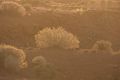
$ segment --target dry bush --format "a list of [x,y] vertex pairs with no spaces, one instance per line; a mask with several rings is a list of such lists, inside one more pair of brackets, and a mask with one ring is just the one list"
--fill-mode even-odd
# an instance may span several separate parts
[[40,31],[35,35],[35,39],[37,47],[41,48],[56,47],[62,48],[65,49],[72,49],[79,48],[79,44],[80,42],[76,36],[71,33],[66,31],[64,28],[60,27],[56,28],[46,28]]
[[93,47],[92,49],[98,51],[104,51],[113,52],[112,45],[112,43],[108,41],[102,40],[98,41],[97,40]]
[[14,15],[21,16],[25,16],[26,15],[26,11],[24,7],[18,3],[11,1],[5,1],[1,3],[0,8],[0,12],[3,14],[13,15],[16,16]]
[[46,59],[42,56],[36,56],[38,57],[34,57],[32,60],[32,64],[37,65],[43,65],[47,64],[47,63]]
[[44,57],[40,56],[36,56],[38,57],[34,57],[32,61],[32,70],[31,70],[33,75],[37,78],[43,80],[53,80],[56,76],[56,69],[49,63],[47,61]]
[[7,69],[13,71],[11,70],[15,71],[18,71],[22,69],[27,67],[26,56],[23,50],[21,49],[16,48],[16,47],[8,45],[0,45],[0,56],[2,57],[3,56],[2,60],[3,62],[4,67]]

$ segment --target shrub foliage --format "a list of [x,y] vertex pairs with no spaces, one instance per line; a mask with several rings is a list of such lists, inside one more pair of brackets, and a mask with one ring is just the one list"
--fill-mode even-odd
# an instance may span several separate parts
[[3,14],[16,15],[22,16],[26,15],[26,11],[24,7],[18,3],[17,2],[9,1],[5,1],[1,3],[0,8],[0,12]]
[[93,49],[101,51],[112,51],[112,43],[108,41],[102,40],[98,41],[95,41],[97,42],[93,45]]
[[39,64],[44,65],[47,63],[46,59],[42,56],[36,56],[38,57],[34,57],[32,60],[32,64],[37,65],[41,65]]
[[37,46],[37,47],[42,48],[54,47],[58,47],[66,49],[70,49],[79,48],[79,44],[80,42],[76,36],[71,33],[66,31],[64,28],[60,27],[56,28],[46,28],[42,30],[41,30],[35,35],[35,39]]
[[0,60],[2,60],[2,63],[1,63],[4,67],[5,68],[10,70],[17,71],[22,69],[26,67],[27,67],[26,56],[23,50],[21,49],[19,49],[13,46],[7,45],[0,45],[0,56],[3,58],[1,59]]

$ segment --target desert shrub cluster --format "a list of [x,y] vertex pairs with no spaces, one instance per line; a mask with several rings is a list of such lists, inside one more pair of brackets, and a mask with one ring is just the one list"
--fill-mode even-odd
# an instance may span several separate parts
[[32,0],[34,1],[31,0],[26,2],[26,0],[7,0],[5,1],[1,1],[0,4],[0,14],[4,15],[17,16],[27,16],[36,15],[40,15],[41,13],[45,13],[49,11],[50,10],[44,7],[35,7],[31,4],[34,3],[38,3],[39,4],[42,2],[38,0]]
[[[56,27],[58,28],[53,27],[53,28],[48,27],[46,28],[45,28],[39,31],[35,36],[35,42],[37,47],[40,48],[55,48],[70,49],[79,49],[80,47],[80,41],[76,35],[74,35],[71,33],[67,31],[63,28],[61,27]],[[112,43],[110,41],[106,40],[99,40],[95,42],[92,48],[88,49],[83,49],[84,53],[85,51],[85,53],[91,51],[89,52],[97,53],[95,52],[100,53],[105,53],[116,54],[119,52],[115,52],[112,47]],[[82,49],[80,49],[81,50],[82,52]]]
[[67,49],[72,49],[79,48],[79,44],[80,42],[78,38],[74,35],[71,33],[67,31],[63,28],[61,27],[57,27],[59,28],[46,28],[42,30],[39,31],[35,36],[35,40],[37,47],[42,48],[58,47],[60,48]]
[[[48,62],[47,61],[43,56],[37,56],[32,59],[31,62],[32,67],[28,65],[31,65],[29,64],[28,63],[28,62],[26,58],[26,54],[23,50],[16,47],[9,45],[7,45],[3,44],[5,45],[0,45],[0,60],[1,64],[0,65],[0,69],[4,69],[10,72],[17,72],[21,73],[22,71],[26,71],[28,72],[30,73],[29,76],[31,76],[31,75],[36,78],[38,79],[47,80],[53,80],[55,77],[56,73],[56,69]],[[30,68],[28,71],[27,70],[27,68]],[[31,74],[30,72],[32,71],[32,72]]]
[[[20,49],[14,46],[8,45],[0,45],[0,69],[4,69],[9,70],[13,72],[16,71],[20,71],[24,70],[30,74],[28,74],[31,78],[31,76],[37,79],[44,80],[55,80],[59,72],[56,68],[56,66],[54,66],[50,63],[49,63],[45,57],[38,55],[40,56],[33,57],[32,60],[31,58],[29,63],[26,58],[27,58],[26,54],[23,49]],[[120,52],[120,51],[116,52],[114,51],[112,47],[112,43],[106,40],[102,40],[96,41],[92,48],[90,49],[80,49],[80,40],[76,37],[78,36],[74,35],[70,32],[61,27],[55,28],[48,28],[50,27],[40,30],[35,36],[35,42],[37,47],[41,49],[42,48],[47,48],[46,51],[48,48],[52,48],[52,50],[58,48],[63,48],[59,50],[65,49],[69,50],[70,49],[74,51],[74,49],[76,50],[80,50],[80,54],[81,52],[84,56],[84,53],[87,53],[87,55],[97,56],[99,53],[102,56],[106,55],[106,53],[111,55],[115,54],[119,54]],[[1,68],[2,67],[4,68]]]
[[112,47],[112,43],[110,41],[104,40],[100,40],[96,41],[92,47],[93,48],[87,49],[80,49],[80,52],[83,53],[89,53],[87,54],[91,53],[89,54],[93,53],[97,54],[95,53],[100,54],[106,54],[115,55],[119,53],[119,51],[114,51]]
[[80,14],[84,11],[81,9],[70,9],[72,10],[63,9],[65,10],[61,9],[51,6],[54,4],[54,5],[58,5],[55,3],[51,4],[53,3],[52,2],[47,0],[43,1],[39,0],[1,0],[0,3],[0,14],[1,12],[3,16],[3,14],[10,15],[11,17],[11,15],[15,16],[15,15],[19,16],[17,15],[22,16],[32,16],[36,15],[38,16],[45,13],[45,14],[49,13],[54,14],[52,13],[57,14],[55,13],[60,14]]
[[20,4],[16,2],[10,1],[5,1],[1,3],[0,6],[0,13],[5,15],[9,15],[7,14],[15,16],[15,15],[19,16],[17,15],[21,16],[25,16],[26,14],[26,9]]

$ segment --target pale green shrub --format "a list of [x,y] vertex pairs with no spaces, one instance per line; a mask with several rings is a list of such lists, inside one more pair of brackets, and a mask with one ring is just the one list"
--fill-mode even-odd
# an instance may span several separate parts
[[112,52],[113,51],[112,47],[112,43],[108,41],[102,40],[98,41],[97,40],[93,47],[94,50],[101,51],[107,51]]
[[23,50],[21,49],[19,49],[13,46],[7,45],[0,45],[0,55],[4,55],[3,58],[4,56],[3,60],[3,64],[5,68],[10,70],[17,71],[21,70],[22,69],[27,67],[26,56]]
[[60,27],[56,28],[46,28],[42,30],[41,30],[35,35],[35,39],[37,47],[42,48],[57,47],[63,48],[66,49],[72,49],[79,48],[79,44],[80,42],[76,36],[71,33],[66,31],[64,28]]
[[5,15],[6,14],[13,15],[17,15],[22,16],[26,15],[26,11],[24,7],[18,3],[11,1],[3,1],[0,6],[0,12]]

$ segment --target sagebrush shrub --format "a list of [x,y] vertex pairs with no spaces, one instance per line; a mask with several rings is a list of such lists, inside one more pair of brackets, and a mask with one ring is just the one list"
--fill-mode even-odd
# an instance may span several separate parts
[[2,61],[3,59],[3,66],[7,69],[11,70],[16,71],[20,70],[26,67],[27,67],[26,56],[23,50],[21,49],[19,49],[13,46],[7,45],[0,45],[0,56],[3,56]]
[[41,65],[39,64],[44,65],[47,63],[46,59],[42,56],[36,56],[38,57],[34,57],[32,60],[32,63],[35,65]]
[[71,33],[66,31],[64,28],[60,27],[56,28],[44,28],[44,29],[39,31],[35,36],[35,39],[37,47],[42,48],[54,47],[58,47],[66,49],[72,49],[79,48],[79,44],[80,42],[76,36]]
[[105,51],[112,51],[112,43],[108,41],[102,40],[98,41],[97,40],[93,47],[94,50]]
[[56,71],[55,67],[54,67],[49,63],[47,61],[44,57],[40,56],[36,56],[38,57],[33,58],[32,63],[32,70],[31,70],[34,76],[42,80],[51,80],[55,79],[56,75]]
[[26,11],[24,7],[18,3],[17,2],[9,1],[5,1],[1,3],[0,8],[0,12],[3,14],[16,15],[22,16],[26,15]]

